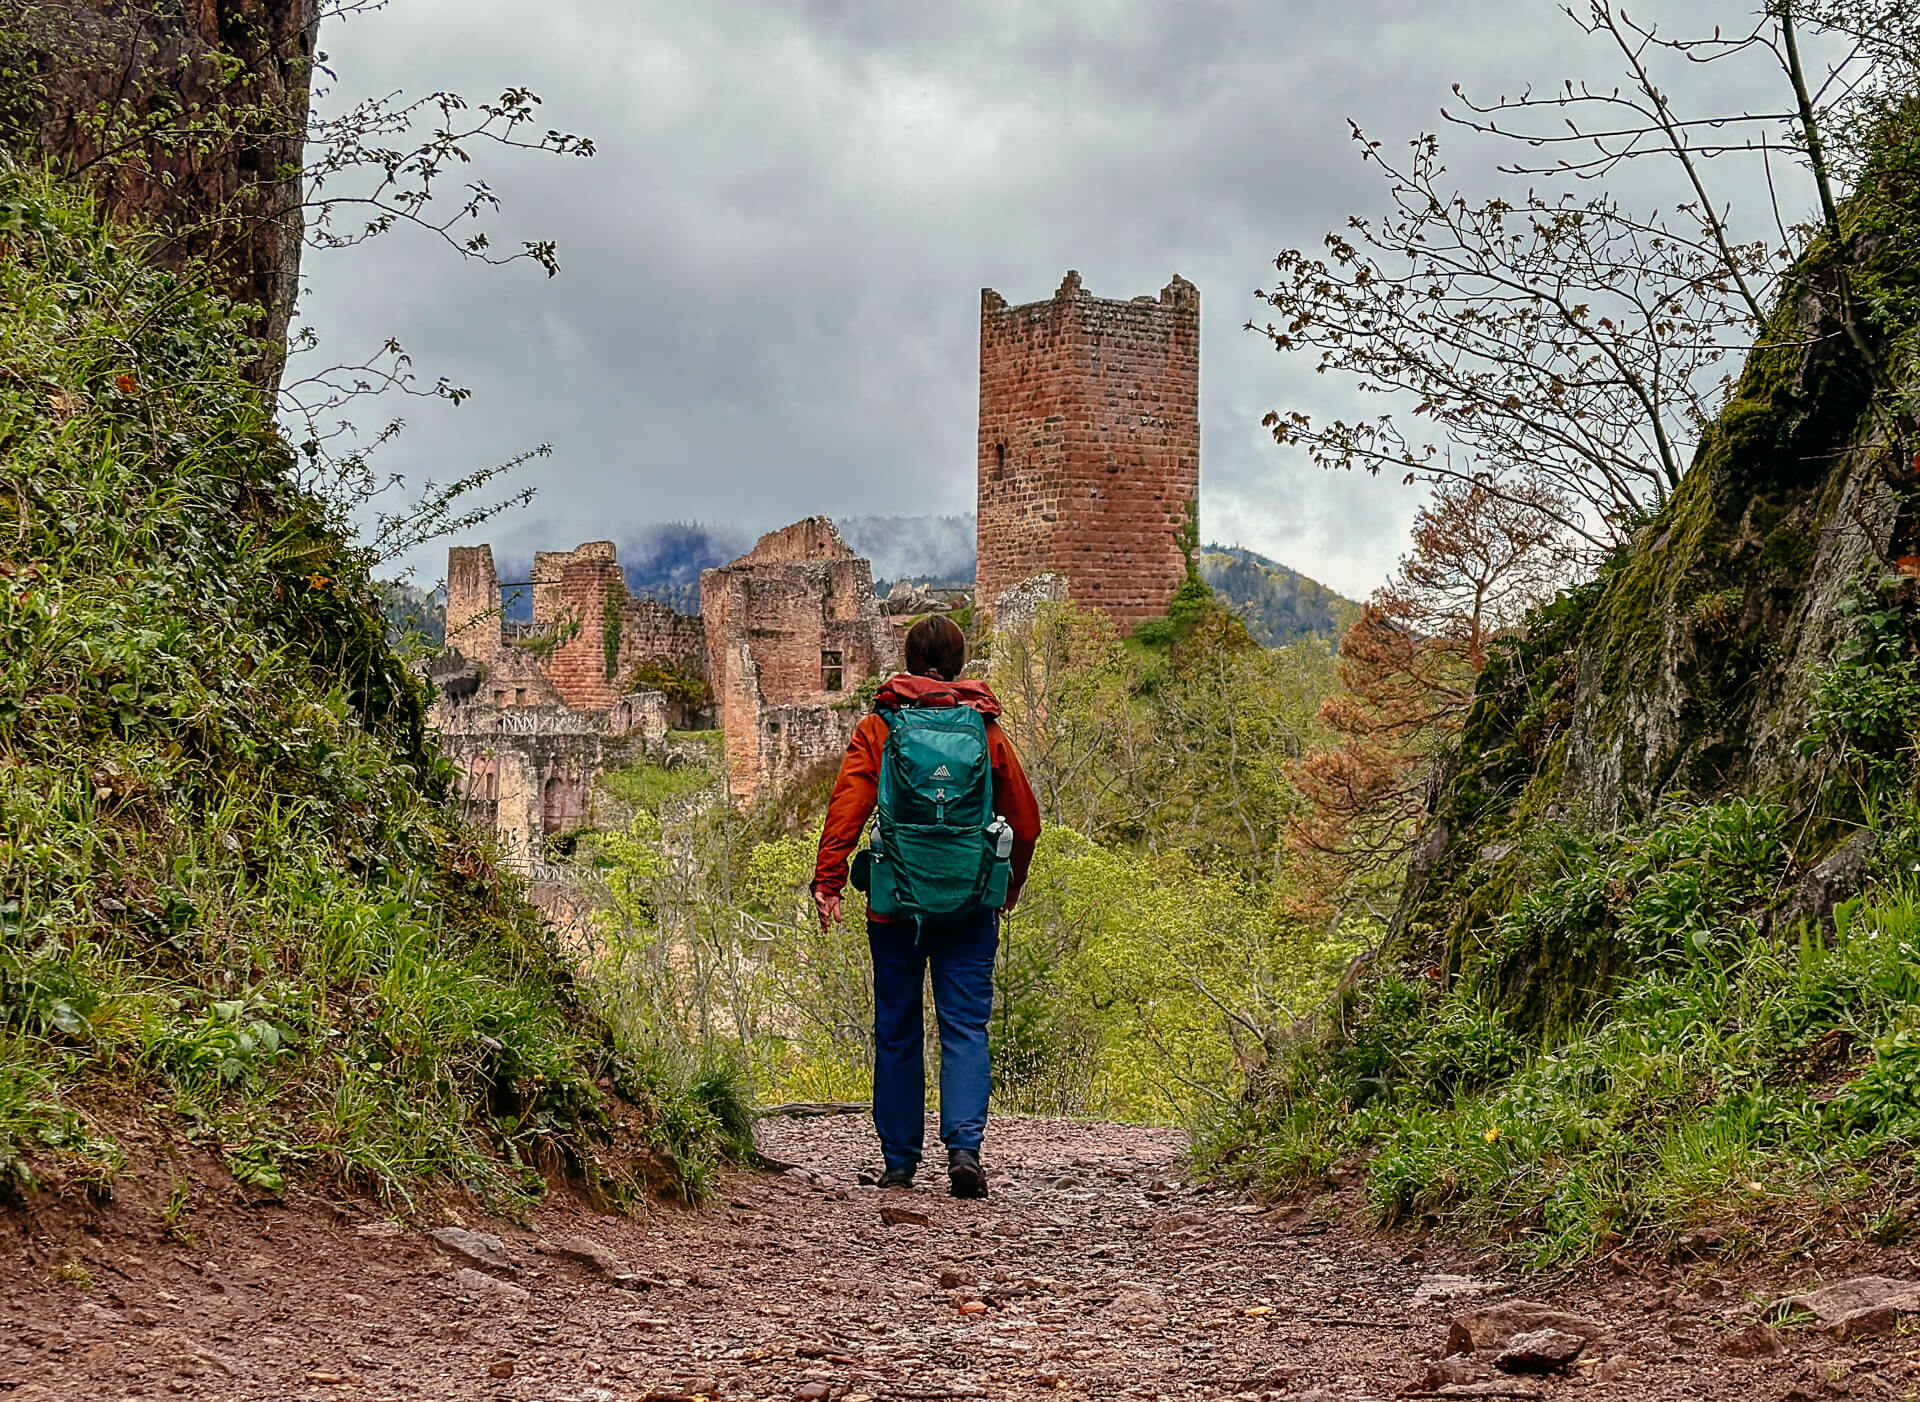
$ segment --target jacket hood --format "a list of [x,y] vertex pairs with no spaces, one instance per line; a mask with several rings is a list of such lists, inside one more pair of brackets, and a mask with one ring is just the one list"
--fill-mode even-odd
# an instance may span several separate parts
[[990,720],[1002,715],[1002,706],[985,682],[969,679],[951,682],[900,672],[882,685],[875,697],[875,708],[917,706],[934,708],[964,705],[972,708]]

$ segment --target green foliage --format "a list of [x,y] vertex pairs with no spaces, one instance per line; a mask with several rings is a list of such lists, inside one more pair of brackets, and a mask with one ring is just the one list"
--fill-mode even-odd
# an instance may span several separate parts
[[[1360,948],[1350,935],[1331,936],[1288,917],[1279,893],[1226,874],[1208,874],[1178,855],[1120,853],[1057,825],[1044,833],[1023,902],[1009,923],[997,1027],[1019,1033],[999,1070],[997,1090],[1006,1102],[1053,1112],[1182,1123],[1207,1104],[1226,1101],[1234,1081],[1265,1058],[1268,1030],[1304,1016],[1331,992],[1337,973]],[[1045,979],[1013,983],[1023,968],[1046,969]],[[1076,1071],[1081,1088],[1077,1097],[1066,1092]]]
[[1913,771],[1915,722],[1920,720],[1920,667],[1910,653],[1906,614],[1898,603],[1861,591],[1842,601],[1839,612],[1854,625],[1832,664],[1820,674],[1814,689],[1802,753],[1831,756],[1853,785],[1853,800],[1841,811],[1868,815],[1905,789]]
[[623,608],[626,592],[623,584],[610,583],[602,598],[602,637],[605,680],[613,681],[617,675],[623,625]]
[[297,1167],[403,1199],[418,1183],[453,1183],[501,1200],[541,1191],[534,1164],[588,1168],[609,1121],[595,1082],[606,1056],[605,1029],[540,919],[445,804],[449,773],[424,742],[422,689],[393,653],[369,565],[331,509],[296,486],[287,449],[244,369],[258,356],[235,312],[186,278],[153,270],[109,241],[87,209],[33,177],[0,173],[0,495],[14,507],[0,579],[0,1173],[107,1182],[119,1154],[81,1111],[109,1087],[172,1105],[189,1133],[221,1149],[237,1177],[269,1189]]
[[1199,574],[1229,610],[1243,621],[1252,637],[1263,646],[1277,647],[1312,637],[1333,640],[1341,636],[1359,615],[1359,605],[1321,584],[1247,549],[1213,546],[1199,556]]
[[633,809],[657,816],[676,801],[713,787],[716,781],[715,772],[703,765],[687,763],[667,765],[642,761],[604,772],[599,780],[609,792]]
[[1276,875],[1295,794],[1286,772],[1290,762],[1327,739],[1319,706],[1336,685],[1334,662],[1327,646],[1314,639],[1274,651],[1253,646],[1239,621],[1210,604],[1180,640],[1160,650],[1119,640],[1105,616],[1066,604],[1043,606],[1031,628],[998,638],[990,680],[1007,711],[1001,722],[1019,750],[1049,820],[1116,848],[1181,850],[1206,867],[1227,867],[1263,881]]
[[698,663],[692,660],[673,660],[649,659],[637,665],[627,680],[626,689],[659,691],[671,701],[695,709],[711,706],[714,699],[712,689]]
[[393,646],[404,655],[437,652],[445,645],[445,610],[428,592],[403,582],[391,580],[374,580],[373,589],[387,624],[389,638]]
[[713,1175],[727,1160],[750,1158],[755,1151],[752,1076],[745,1058],[737,1048],[713,1042],[703,1046],[656,1041],[644,1043],[618,1067],[617,1085],[624,1096],[640,1108],[649,1127],[646,1137],[674,1160],[681,1194],[690,1202],[702,1201],[713,1187]]
[[[1920,905],[1905,887],[1839,911],[1831,939],[1804,928],[1785,943],[1762,936],[1756,918],[1776,890],[1785,858],[1778,811],[1743,800],[1691,807],[1599,847],[1564,836],[1534,860],[1560,869],[1517,907],[1496,945],[1449,987],[1389,977],[1365,986],[1345,1008],[1339,1035],[1297,1045],[1254,1100],[1211,1130],[1213,1152],[1240,1145],[1236,1171],[1278,1189],[1308,1187],[1336,1158],[1369,1154],[1368,1201],[1382,1222],[1422,1221],[1471,1238],[1496,1240],[1539,1262],[1585,1256],[1631,1239],[1659,1244],[1707,1223],[1786,1235],[1831,1231],[1832,1218],[1854,1212],[1868,1163],[1920,1133],[1920,929]],[[1523,1029],[1489,995],[1500,986],[1501,961],[1526,945],[1565,946],[1567,927],[1607,940],[1619,958],[1615,982],[1586,1001],[1586,1015],[1552,1030]]]

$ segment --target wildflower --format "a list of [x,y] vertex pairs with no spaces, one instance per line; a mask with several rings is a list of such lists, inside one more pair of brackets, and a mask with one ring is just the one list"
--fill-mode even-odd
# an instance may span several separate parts
[[1501,1136],[1501,1130],[1497,1126],[1489,1128],[1485,1131],[1483,1137],[1486,1142],[1490,1144],[1497,1142]]

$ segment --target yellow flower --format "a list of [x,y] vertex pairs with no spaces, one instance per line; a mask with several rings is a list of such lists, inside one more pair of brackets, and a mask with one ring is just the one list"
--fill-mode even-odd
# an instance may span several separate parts
[[1497,1127],[1493,1127],[1486,1130],[1483,1136],[1484,1140],[1489,1144],[1497,1142],[1501,1135],[1501,1130]]

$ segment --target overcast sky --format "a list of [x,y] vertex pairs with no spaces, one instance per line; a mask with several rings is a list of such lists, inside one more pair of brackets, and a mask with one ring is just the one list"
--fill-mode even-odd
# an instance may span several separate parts
[[[1343,410],[1341,391],[1242,329],[1277,249],[1315,244],[1351,212],[1377,212],[1382,193],[1347,137],[1349,116],[1393,144],[1434,126],[1452,81],[1488,93],[1614,70],[1547,0],[529,0],[394,0],[387,10],[334,25],[321,36],[346,97],[450,88],[479,99],[517,82],[542,94],[548,124],[592,136],[600,151],[591,161],[482,152],[479,170],[507,204],[491,227],[498,247],[536,236],[557,239],[564,272],[550,282],[530,265],[486,269],[406,232],[351,252],[308,255],[304,313],[336,360],[397,336],[428,379],[443,375],[475,391],[466,405],[404,404],[410,428],[380,459],[387,469],[443,479],[543,441],[556,452],[525,471],[540,492],[532,507],[473,534],[521,549],[570,545],[680,518],[765,530],[802,516],[969,512],[973,510],[979,289],[990,285],[1015,303],[1047,298],[1072,267],[1096,296],[1153,294],[1178,272],[1202,289],[1202,515],[1207,538],[1258,549],[1355,596],[1381,582],[1402,549],[1417,490],[1384,480],[1327,475],[1275,446],[1259,421],[1269,409]],[[1484,171],[1490,155],[1453,136],[1456,170]],[[424,584],[444,570],[439,546],[416,562]],[[1743,19],[1744,5],[1660,6]]]

